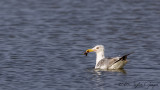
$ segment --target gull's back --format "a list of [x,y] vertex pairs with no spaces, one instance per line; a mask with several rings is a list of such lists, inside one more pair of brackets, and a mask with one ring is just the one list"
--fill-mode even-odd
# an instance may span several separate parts
[[95,68],[100,69],[120,69],[124,67],[124,66],[127,62],[126,58],[124,61],[122,58],[123,57],[114,57],[112,58],[105,58],[99,61]]

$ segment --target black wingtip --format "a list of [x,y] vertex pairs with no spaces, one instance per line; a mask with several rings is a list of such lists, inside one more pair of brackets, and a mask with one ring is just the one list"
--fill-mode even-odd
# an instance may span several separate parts
[[128,55],[133,54],[131,53],[135,53],[133,52],[130,53],[125,55],[120,58],[120,60],[126,60]]

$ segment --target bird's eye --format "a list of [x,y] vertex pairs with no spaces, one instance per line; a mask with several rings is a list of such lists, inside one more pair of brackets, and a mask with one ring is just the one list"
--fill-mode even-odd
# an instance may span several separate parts
[[95,49],[99,49],[99,47],[98,47]]

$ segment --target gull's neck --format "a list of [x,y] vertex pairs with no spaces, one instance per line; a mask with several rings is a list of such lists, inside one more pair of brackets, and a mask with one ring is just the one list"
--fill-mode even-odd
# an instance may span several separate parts
[[101,52],[96,52],[96,66],[100,60],[104,58],[105,58],[104,51],[103,49]]

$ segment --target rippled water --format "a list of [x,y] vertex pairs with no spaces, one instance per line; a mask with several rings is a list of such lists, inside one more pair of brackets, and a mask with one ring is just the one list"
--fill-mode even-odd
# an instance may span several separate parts
[[[0,3],[0,58],[0,90],[113,90],[117,89],[122,90],[136,89],[143,90],[157,90],[160,86],[160,56],[159,58],[160,50],[160,0],[1,0]],[[121,56],[127,53],[134,52],[134,54],[128,56],[129,62],[122,71],[94,71],[95,59],[96,58],[94,53],[89,54],[88,57],[82,55],[86,49],[91,48],[98,44],[103,44],[105,47],[105,53],[107,57]]]

